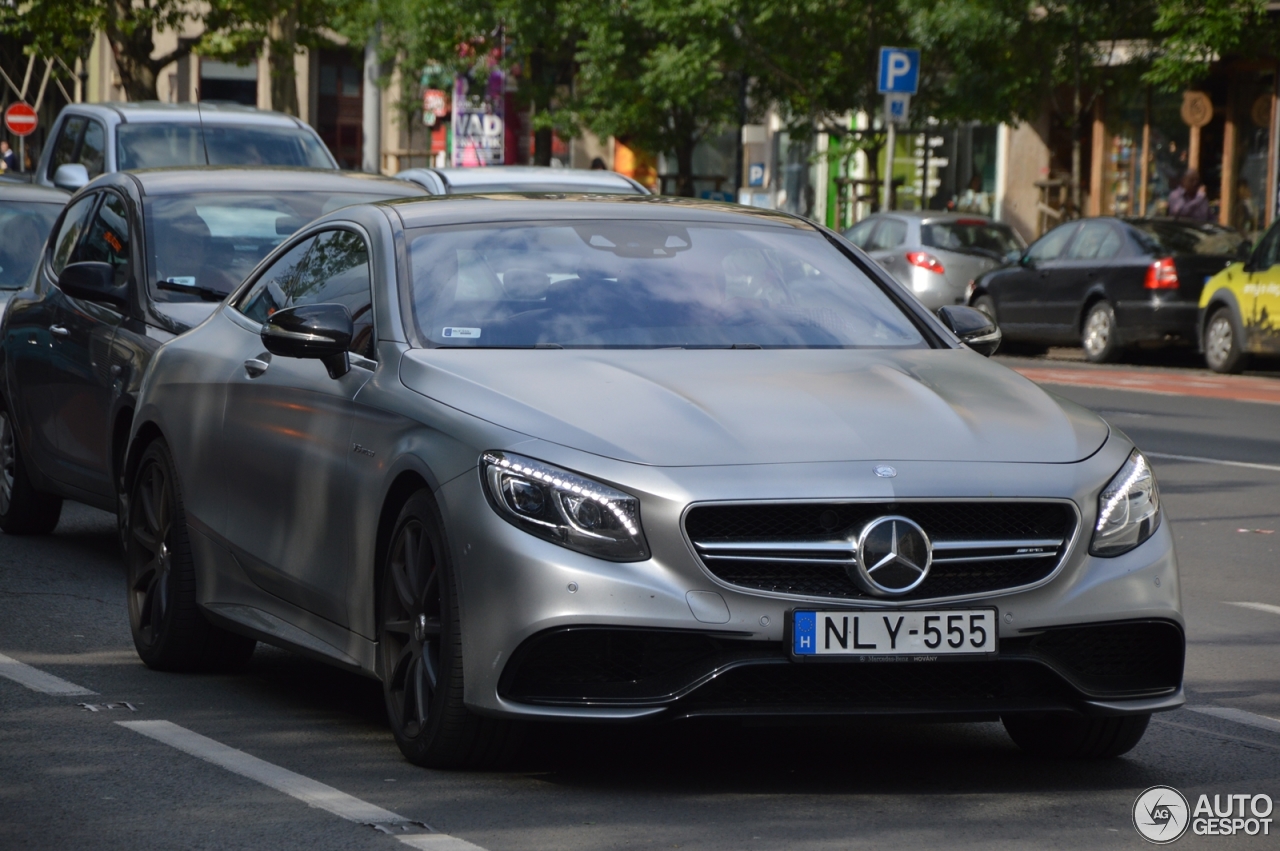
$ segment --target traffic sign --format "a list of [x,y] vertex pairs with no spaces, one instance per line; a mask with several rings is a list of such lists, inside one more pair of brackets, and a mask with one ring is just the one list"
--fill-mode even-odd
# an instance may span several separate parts
[[23,137],[30,135],[37,127],[38,121],[36,112],[28,104],[18,102],[13,104],[6,110],[4,119],[7,129],[16,136]]
[[878,92],[884,94],[904,94],[913,95],[917,93],[921,52],[917,49],[909,49],[890,47],[881,47],[880,54]]
[[904,124],[908,123],[911,96],[907,94],[885,94],[885,120],[891,124]]

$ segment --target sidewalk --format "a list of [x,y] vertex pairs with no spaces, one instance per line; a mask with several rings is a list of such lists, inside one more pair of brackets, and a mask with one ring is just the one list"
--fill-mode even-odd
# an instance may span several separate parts
[[1089,387],[1182,396],[1189,396],[1280,405],[1280,380],[1271,377],[1217,375],[1209,372],[1157,368],[1099,366],[1038,360],[1021,360],[1006,364],[1029,379],[1038,383]]

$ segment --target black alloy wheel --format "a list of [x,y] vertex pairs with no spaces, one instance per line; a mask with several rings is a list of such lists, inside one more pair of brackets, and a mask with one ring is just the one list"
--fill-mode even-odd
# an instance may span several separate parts
[[58,523],[62,507],[62,498],[39,492],[32,484],[26,472],[26,461],[22,456],[20,443],[9,409],[0,401],[0,530],[11,535],[41,535],[51,533]]
[[1121,356],[1122,348],[1119,344],[1115,313],[1111,305],[1105,301],[1099,301],[1090,308],[1083,323],[1082,334],[1082,345],[1086,359],[1093,363],[1107,363],[1116,361]]
[[515,726],[509,722],[477,717],[463,705],[462,648],[458,598],[435,503],[427,491],[414,495],[400,512],[381,572],[378,639],[379,665],[389,723],[397,743],[405,757],[414,764],[437,768],[477,767],[503,760],[515,742]]
[[1142,738],[1150,720],[1150,714],[1091,718],[1067,713],[1034,712],[1002,715],[1002,722],[1010,738],[1023,750],[1033,756],[1058,759],[1108,759],[1120,756],[1134,748]]
[[1248,355],[1244,348],[1244,335],[1236,320],[1234,312],[1230,307],[1224,305],[1216,309],[1210,316],[1205,326],[1204,337],[1204,354],[1207,365],[1215,372],[1226,374],[1235,374],[1243,371],[1247,365]]
[[126,551],[129,619],[136,650],[146,665],[157,670],[178,671],[236,669],[248,662],[257,641],[225,631],[209,623],[197,607],[195,570],[179,483],[167,445],[159,439],[148,446],[141,457],[132,488]]

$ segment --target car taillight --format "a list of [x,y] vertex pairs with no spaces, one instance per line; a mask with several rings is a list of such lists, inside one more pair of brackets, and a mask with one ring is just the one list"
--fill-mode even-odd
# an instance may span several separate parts
[[1150,290],[1177,289],[1179,285],[1178,277],[1173,257],[1167,257],[1155,261],[1148,268],[1145,280],[1144,287]]
[[910,264],[927,270],[937,274],[944,274],[945,270],[943,265],[936,257],[926,252],[916,251],[906,253],[905,258]]

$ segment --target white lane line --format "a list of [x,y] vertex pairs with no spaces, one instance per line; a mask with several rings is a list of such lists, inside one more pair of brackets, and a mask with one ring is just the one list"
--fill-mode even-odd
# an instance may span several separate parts
[[397,814],[354,797],[327,785],[270,763],[164,720],[116,721],[124,727],[247,778],[263,784],[314,807],[325,810],[344,819],[361,824],[402,824],[410,821]]
[[2,654],[0,654],[0,675],[38,692],[58,696],[76,696],[93,695],[97,693]]
[[420,834],[416,835],[396,837],[404,844],[421,851],[485,851],[485,849],[464,840],[445,834]]
[[1233,708],[1210,706],[1188,706],[1184,708],[1191,711],[1215,717],[1275,733],[1280,733],[1280,720]]
[[1275,465],[1217,459],[1203,457],[1179,455],[1144,451],[1144,455],[1153,458],[1183,461],[1262,470],[1274,472],[1280,472],[1280,465]]
[[1280,615],[1280,606],[1270,604],[1251,602],[1238,602],[1224,601],[1226,604],[1257,611]]

